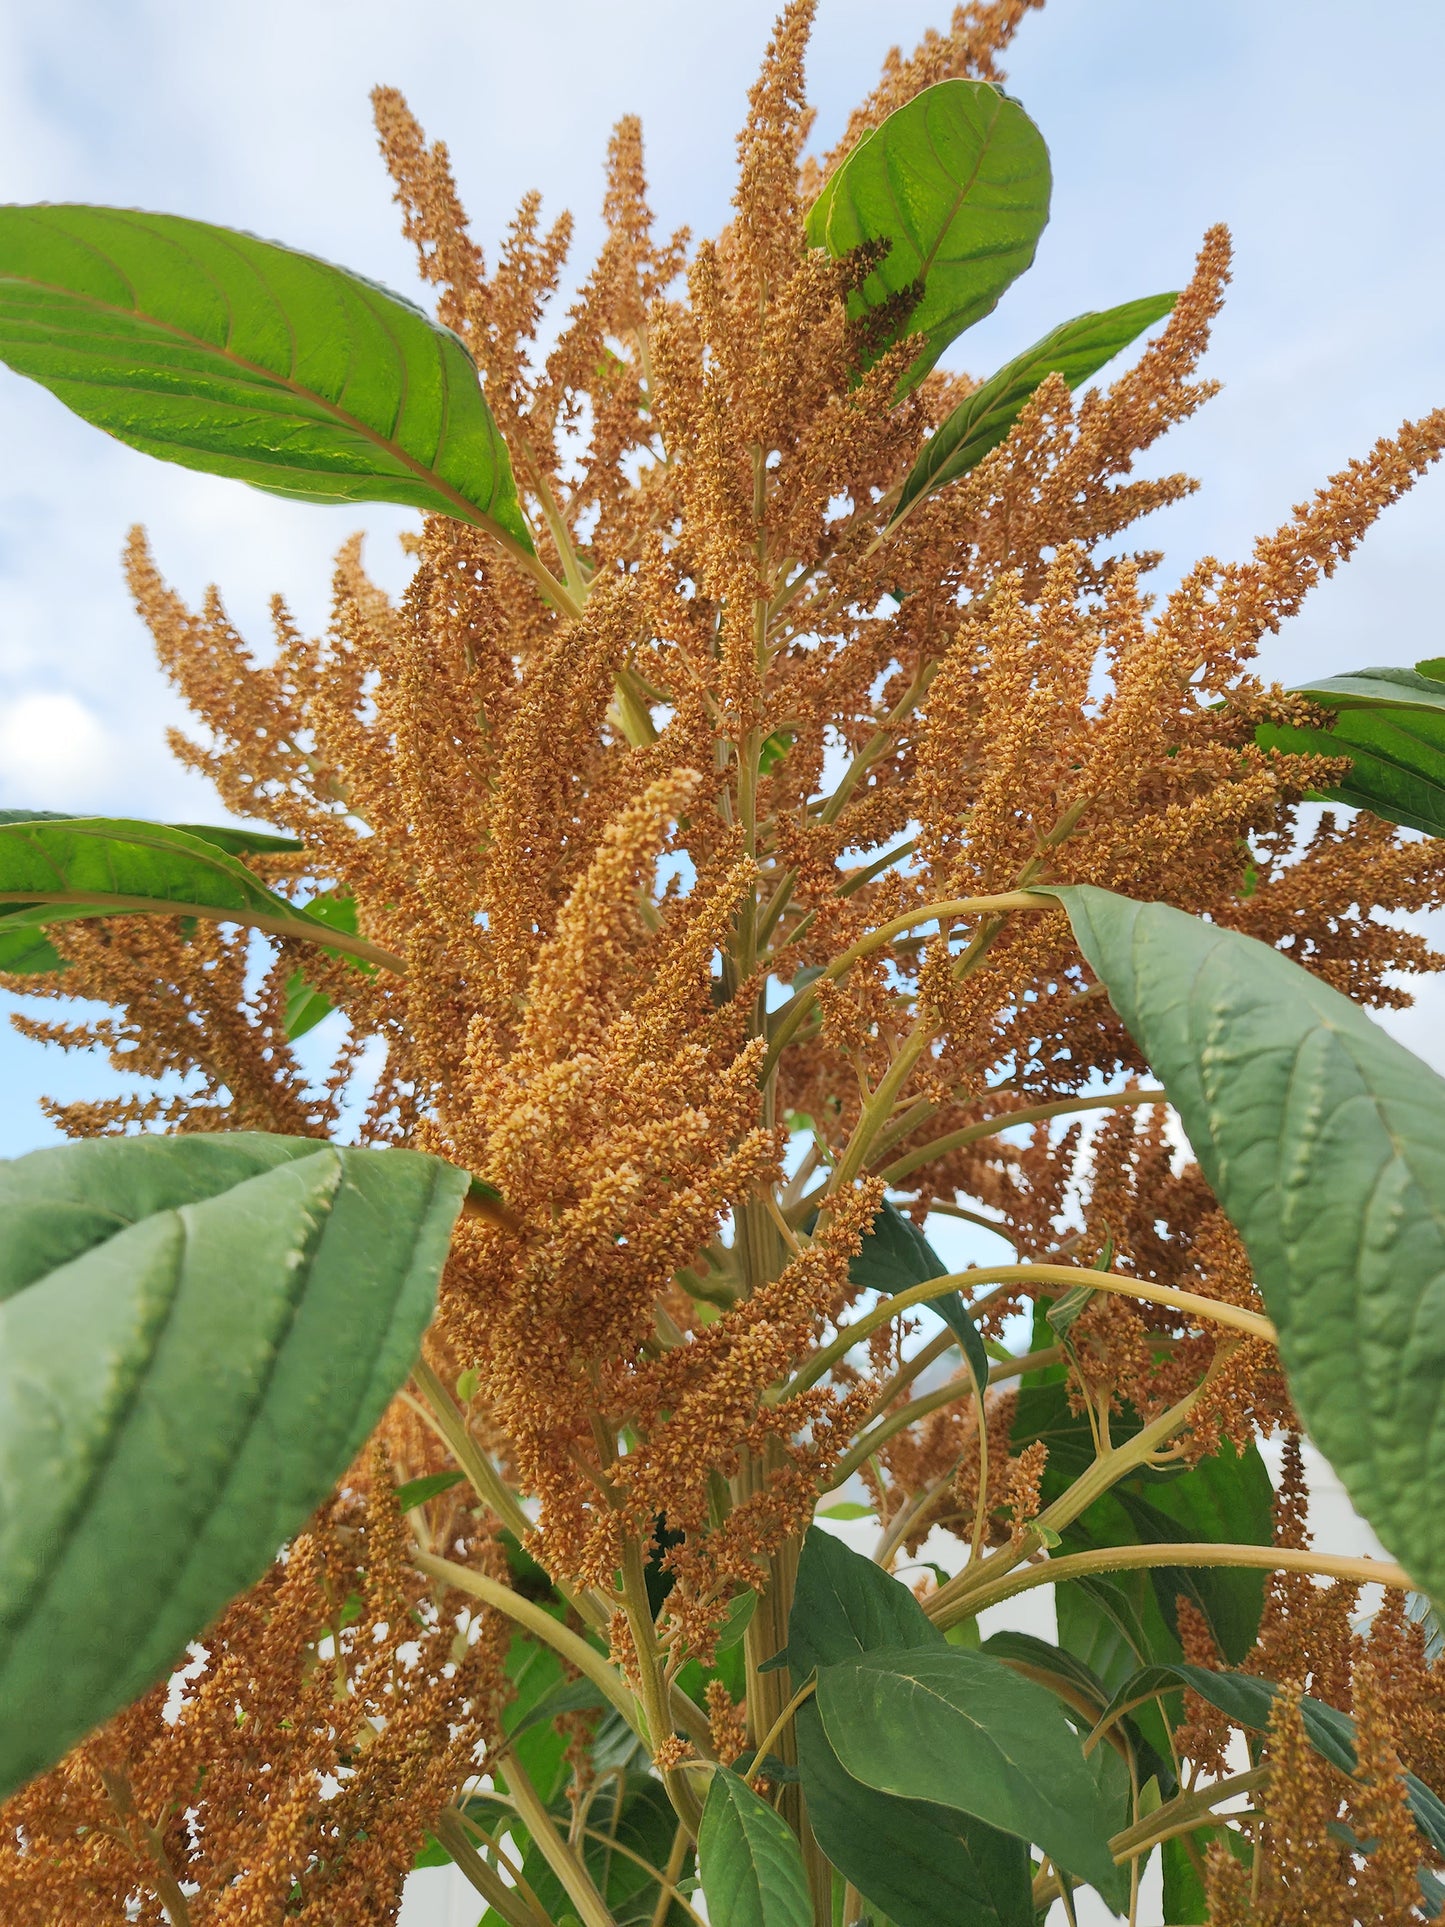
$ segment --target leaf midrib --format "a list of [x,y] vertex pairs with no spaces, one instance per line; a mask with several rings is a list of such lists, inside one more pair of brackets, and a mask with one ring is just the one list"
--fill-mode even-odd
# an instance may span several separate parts
[[[139,320],[173,339],[218,358],[272,386],[278,386],[295,398],[319,406],[325,415],[387,453],[460,509],[462,519],[482,528],[509,547],[518,547],[516,537],[501,527],[488,512],[465,497],[432,468],[325,396],[242,356],[157,317],[134,309],[128,311],[108,302],[27,277],[12,275],[0,277],[0,283],[35,289],[100,316],[110,316],[122,322]],[[443,395],[449,397],[450,385],[443,360]],[[125,279],[124,271],[107,256],[101,256]],[[443,410],[443,425],[449,411]]]

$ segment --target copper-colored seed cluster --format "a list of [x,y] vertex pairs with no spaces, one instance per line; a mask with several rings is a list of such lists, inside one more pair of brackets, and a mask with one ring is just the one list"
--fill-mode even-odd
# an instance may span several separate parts
[[[55,987],[114,1007],[101,1023],[22,1027],[182,1086],[182,1094],[51,1108],[69,1133],[250,1128],[323,1135],[337,1129],[364,1044],[385,1052],[355,1135],[441,1152],[501,1191],[506,1213],[461,1220],[431,1341],[438,1368],[468,1375],[473,1429],[540,1511],[531,1550],[566,1583],[608,1589],[625,1550],[667,1519],[675,1584],[660,1628],[678,1652],[709,1654],[725,1601],[796,1539],[860,1427],[914,1397],[895,1331],[858,1367],[776,1396],[856,1296],[849,1268],[887,1188],[913,1216],[972,1211],[1030,1259],[1067,1257],[1257,1310],[1245,1254],[1155,1107],[1120,1108],[1098,1127],[974,1128],[1145,1071],[1056,913],[904,930],[825,984],[779,1054],[767,1013],[881,925],[938,903],[1063,878],[1175,903],[1271,943],[1370,1006],[1400,1002],[1394,976],[1438,967],[1423,940],[1375,914],[1442,902],[1445,853],[1363,815],[1300,832],[1295,805],[1340,765],[1256,748],[1256,723],[1305,711],[1251,668],[1257,648],[1445,447],[1445,412],[1405,426],[1325,485],[1242,563],[1199,562],[1162,598],[1127,530],[1195,487],[1186,475],[1132,479],[1134,460],[1211,395],[1199,368],[1229,275],[1228,235],[1211,229],[1172,317],[1123,374],[1077,398],[1051,376],[1000,448],[877,539],[919,445],[971,386],[937,373],[898,403],[906,341],[855,379],[861,337],[847,305],[865,267],[806,248],[802,220],[823,171],[807,158],[803,64],[813,0],[788,0],[749,104],[732,222],[714,242],[654,238],[637,123],[620,123],[608,156],[605,245],[545,355],[537,345],[571,235],[525,199],[492,268],[470,236],[447,158],[391,90],[374,96],[382,148],[424,276],[479,366],[544,561],[582,612],[550,606],[521,562],[466,525],[427,517],[399,602],[370,582],[356,541],[340,553],[327,632],[306,638],[278,599],[268,650],[239,637],[215,591],[194,611],[166,587],[139,532],[126,554],[131,590],[200,732],[173,745],[232,811],[303,838],[305,859],[253,859],[280,890],[350,892],[367,936],[407,960],[404,978],[284,944],[256,985],[245,934],[132,919],[56,930],[71,970]],[[157,1856],[198,1892],[193,1921],[385,1919],[428,1816],[482,1760],[505,1688],[498,1620],[467,1645],[407,1572],[403,1529],[376,1504],[352,1524],[346,1502],[207,1638],[209,1661],[173,1722],[153,1695],[12,1803],[0,1875],[6,1920],[158,1919]],[[1279,1678],[1359,1708],[1369,1788],[1349,1810],[1384,1842],[1367,1878],[1399,1898],[1397,1758],[1441,1774],[1440,1684],[1397,1619],[1360,1646],[1339,1593],[1278,1580],[1261,1649]],[[1079,1409],[1159,1414],[1215,1370],[1180,1448],[1190,1459],[1295,1421],[1271,1350],[1113,1294],[1080,1317],[1069,1345]],[[893,1434],[864,1470],[885,1525],[906,1550],[937,1524],[1001,1547],[1038,1514],[1044,1449],[1011,1452],[1012,1393],[945,1405]],[[1251,1895],[1232,1862],[1213,1866],[1216,1919],[1295,1921],[1339,1850],[1315,1824],[1340,1791],[1311,1768],[1288,1693],[1271,1732],[1270,1886]],[[939,78],[986,77],[1035,0],[975,0],[907,59],[894,55],[840,146]],[[299,970],[346,1015],[351,1039],[317,1088],[284,1034],[287,986]],[[450,1501],[430,1529],[448,1557],[496,1566],[491,1532]],[[337,1602],[356,1590],[381,1636],[318,1655]],[[447,1462],[398,1406],[385,1435],[411,1475]],[[740,1751],[748,1713],[709,1693],[714,1750]],[[1189,1716],[1198,1760],[1217,1769],[1227,1736],[1200,1703]],[[813,1142],[805,1170],[784,1183],[789,1129]],[[987,1333],[1028,1303],[1028,1294],[989,1302]]]

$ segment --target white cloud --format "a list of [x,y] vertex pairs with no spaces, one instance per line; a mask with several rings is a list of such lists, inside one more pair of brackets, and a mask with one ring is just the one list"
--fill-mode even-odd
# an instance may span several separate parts
[[113,784],[118,749],[104,723],[80,698],[67,691],[31,691],[0,707],[0,801],[6,807],[81,809],[102,806]]

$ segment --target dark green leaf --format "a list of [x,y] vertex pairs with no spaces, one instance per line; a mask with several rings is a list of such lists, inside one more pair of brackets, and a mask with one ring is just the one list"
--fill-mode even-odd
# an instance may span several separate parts
[[1423,1588],[1438,1600],[1445,1590],[1445,1451],[1440,1449],[1445,1383],[1445,1321],[1436,1314],[1445,1277],[1445,1081],[1386,1034],[1354,1003],[1267,945],[1160,905],[1142,905],[1091,887],[1059,890],[1087,959],[1168,1091],[1208,1181],[1243,1240],[1271,1316],[1296,1407],[1356,1505]]
[[404,1512],[425,1504],[431,1499],[453,1488],[464,1480],[465,1474],[459,1470],[450,1470],[422,1477],[404,1484],[396,1489],[395,1497],[399,1509]]
[[827,1859],[898,1927],[1034,1927],[1029,1853],[1023,1840],[946,1806],[891,1797],[861,1783],[844,1770],[826,1737],[816,1707],[809,1703],[798,1710],[796,1729],[800,1768],[810,1823]]
[[[915,1285],[948,1275],[948,1268],[938,1257],[919,1228],[890,1202],[885,1200],[849,1269],[850,1282],[861,1289],[872,1289],[890,1297]],[[982,1340],[959,1292],[955,1290],[928,1301],[957,1337],[976,1384],[987,1385],[989,1369],[988,1356]]]
[[1110,1892],[1118,1878],[1107,1845],[1114,1817],[1084,1761],[1079,1741],[1052,1694],[983,1653],[945,1645],[908,1652],[877,1652],[819,1671],[817,1699],[825,1733],[845,1770],[865,1784],[904,1798],[953,1807],[1038,1845],[1059,1867]]
[[[328,928],[324,921],[267,889],[238,859],[214,840],[176,827],[121,819],[39,817],[0,823],[0,941],[71,919],[144,913],[243,923],[273,934],[316,942]],[[361,939],[338,931],[326,947],[375,963],[385,956]]]
[[788,1626],[787,1662],[795,1685],[802,1683],[815,1668],[826,1667],[873,1651],[945,1646],[944,1636],[923,1611],[908,1587],[816,1525],[808,1530],[800,1558]]
[[561,1679],[537,1700],[509,1729],[510,1736],[514,1741],[533,1727],[574,1712],[599,1709],[606,1704],[600,1688],[584,1677],[575,1679]]
[[889,252],[871,271],[852,305],[859,314],[896,300],[921,284],[920,296],[903,321],[890,329],[890,341],[918,333],[925,340],[907,382],[920,380],[954,338],[992,310],[1007,287],[1030,265],[1048,216],[1051,182],[1048,152],[1039,131],[1018,104],[989,83],[952,78],[927,88],[867,135],[832,173],[807,218],[806,237],[838,258],[867,242],[886,241]]
[[[1052,1690],[1092,1726],[1112,1697],[1106,1685],[1080,1657],[1063,1647],[1025,1633],[1005,1630],[994,1634],[982,1643],[981,1651]],[[1176,1789],[1176,1777],[1169,1760],[1154,1747],[1127,1715],[1120,1723],[1124,1738],[1135,1760],[1140,1784],[1154,1778],[1169,1798]]]
[[[1172,1687],[1187,1685],[1239,1727],[1261,1733],[1267,1729],[1277,1688],[1273,1682],[1248,1674],[1214,1671],[1185,1664],[1144,1668],[1119,1690],[1099,1725],[1104,1727],[1124,1710]],[[1306,1738],[1322,1758],[1341,1771],[1353,1776],[1357,1763],[1354,1721],[1347,1715],[1321,1701],[1306,1696],[1300,1703]],[[1445,1803],[1415,1775],[1406,1772],[1404,1779],[1411,1811],[1421,1831],[1437,1855],[1445,1855]]]
[[[1161,1848],[1164,1916],[1172,1927],[1194,1927],[1196,1923],[1207,1927],[1209,1912],[1204,1886],[1182,1836],[1163,1841]],[[1191,1836],[1201,1854],[1218,1835],[1218,1829],[1202,1829]]]
[[1323,793],[1332,800],[1368,810],[1384,819],[1437,836],[1445,835],[1445,683],[1409,669],[1372,668],[1308,684],[1295,691],[1337,712],[1333,726],[1314,728],[1259,724],[1255,737],[1261,747],[1289,752],[1351,757],[1351,768],[1341,784]]
[[0,1162],[0,1792],[7,1792],[60,1756],[84,1732],[158,1679],[228,1600],[256,1580],[342,1474],[410,1368],[430,1313],[467,1175],[433,1157],[340,1148],[314,1140],[243,1134],[92,1140]]
[[1050,372],[1062,375],[1073,390],[1173,309],[1178,294],[1165,292],[1102,311],[1085,313],[1059,326],[1007,364],[965,398],[927,442],[904,483],[893,518],[896,522],[919,498],[960,478],[1006,439],[1034,392]]
[[732,1771],[720,1766],[711,1778],[698,1835],[698,1860],[710,1917],[730,1927],[813,1927],[812,1903],[798,1840],[781,1816]]
[[409,303],[336,266],[244,233],[167,215],[85,206],[0,207],[0,360],[41,383],[83,418],[143,452],[283,495],[318,502],[390,501],[491,528],[531,551],[508,459],[469,356],[459,340]]

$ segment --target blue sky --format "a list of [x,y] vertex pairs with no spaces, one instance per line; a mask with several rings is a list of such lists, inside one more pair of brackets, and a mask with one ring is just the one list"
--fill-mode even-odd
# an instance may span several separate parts
[[[1337,0],[1056,0],[1024,26],[1009,64],[1012,83],[1054,151],[1055,209],[1034,269],[948,359],[982,374],[1067,315],[1181,283],[1206,224],[1229,221],[1238,245],[1236,280],[1209,365],[1225,392],[1159,456],[1202,477],[1201,495],[1155,519],[1170,578],[1202,551],[1234,556],[1374,436],[1445,399],[1445,273],[1439,239],[1445,145],[1437,78],[1445,66],[1445,8],[1420,0],[1370,12]],[[366,94],[377,80],[402,86],[430,133],[447,138],[478,237],[489,249],[528,186],[578,215],[578,268],[597,239],[602,157],[610,123],[624,111],[643,115],[659,219],[708,233],[725,218],[743,98],[773,17],[771,0],[702,8],[671,0],[542,0],[527,7],[482,0],[445,10],[430,0],[255,0],[239,11],[160,0],[55,0],[0,13],[0,199],[82,200],[165,209],[285,239],[420,296],[370,132]],[[96,434],[32,385],[0,371],[0,803],[178,818],[217,816],[204,787],[169,763],[162,730],[180,717],[125,597],[116,559],[128,524],[147,522],[163,569],[192,598],[216,579],[242,629],[262,641],[267,597],[279,589],[309,626],[323,620],[330,555],[353,527],[367,527],[372,568],[399,585],[401,512],[305,508],[155,463]],[[1265,667],[1284,681],[1442,651],[1437,578],[1445,479],[1435,473],[1373,533],[1362,553],[1270,647]],[[822,0],[810,72],[821,144],[829,144],[890,43],[947,20],[945,0]],[[105,1066],[59,1058],[0,1029],[0,1155],[48,1140],[35,1098],[113,1088]],[[1436,1062],[1445,995],[1430,992],[1392,1028]]]

